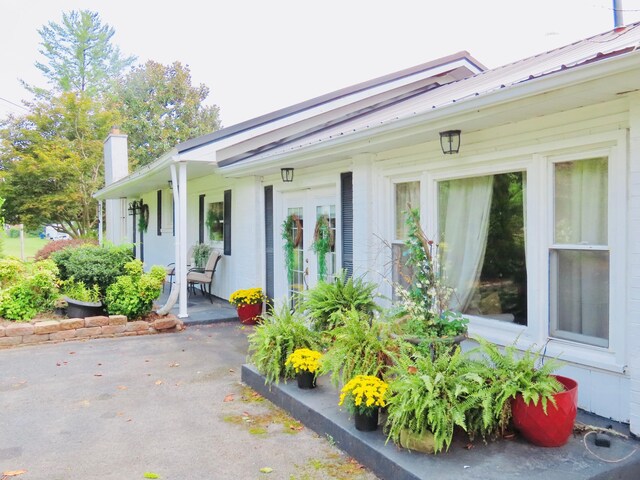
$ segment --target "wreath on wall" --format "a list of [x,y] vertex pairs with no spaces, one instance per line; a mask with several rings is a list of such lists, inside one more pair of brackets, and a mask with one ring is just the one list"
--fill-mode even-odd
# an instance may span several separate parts
[[327,262],[326,255],[331,252],[335,244],[335,235],[328,215],[324,214],[318,217],[316,223],[314,231],[314,241],[311,247],[314,252],[317,256],[318,262],[318,274],[320,280],[324,280],[327,272]]
[[293,270],[295,262],[295,248],[299,247],[302,243],[303,228],[301,218],[296,214],[290,214],[285,220],[282,225],[281,235],[284,241],[283,247],[285,256],[285,265],[287,272],[287,276],[290,284],[293,280]]
[[141,201],[140,210],[140,215],[138,221],[138,228],[140,232],[145,233],[147,232],[149,220],[149,208],[148,204],[143,204]]

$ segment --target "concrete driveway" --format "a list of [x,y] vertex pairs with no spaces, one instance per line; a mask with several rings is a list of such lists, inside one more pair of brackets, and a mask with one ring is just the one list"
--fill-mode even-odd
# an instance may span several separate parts
[[240,383],[240,366],[246,360],[247,336],[253,329],[240,327],[237,323],[192,326],[180,333],[33,346],[0,351],[0,472],[27,470],[13,479],[30,480],[144,479],[147,472],[167,480],[242,479],[376,479],[372,475],[332,446],[329,439],[318,437]]

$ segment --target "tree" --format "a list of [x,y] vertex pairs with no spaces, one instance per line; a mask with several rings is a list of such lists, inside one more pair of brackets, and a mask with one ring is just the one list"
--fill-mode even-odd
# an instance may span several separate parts
[[[50,22],[38,31],[42,39],[40,53],[47,59],[46,63],[36,62],[36,66],[44,75],[56,92],[86,92],[93,96],[98,95],[110,88],[111,81],[119,77],[125,68],[133,64],[135,57],[122,57],[119,48],[110,43],[115,32],[113,28],[106,24],[102,24],[98,13],[86,10],[63,13],[61,24]],[[47,91],[30,88],[34,91],[42,93]]]
[[89,96],[64,93],[60,96],[34,104],[32,113],[22,117],[10,119],[9,127],[1,130],[3,179],[0,190],[6,199],[5,208],[7,219],[13,223],[23,223],[29,228],[35,229],[50,223],[59,224],[62,230],[74,237],[87,235],[97,224],[97,203],[91,196],[103,183],[102,154],[102,143],[115,119],[115,112],[104,109]]
[[135,68],[119,82],[114,99],[123,118],[121,129],[128,134],[130,158],[134,169],[152,162],[180,142],[220,129],[219,108],[215,106],[202,106],[209,93],[209,88],[203,84],[192,86],[189,68],[178,62],[165,66],[152,60]]

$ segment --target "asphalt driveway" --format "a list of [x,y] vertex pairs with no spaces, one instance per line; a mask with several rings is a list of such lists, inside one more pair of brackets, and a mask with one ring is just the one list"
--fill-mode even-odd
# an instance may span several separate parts
[[290,418],[240,383],[240,366],[246,360],[247,335],[251,330],[231,323],[192,327],[180,333],[33,346],[0,351],[0,472],[27,470],[16,478],[20,480],[141,479],[155,474],[165,480],[246,479],[316,479],[329,478],[372,479],[376,478],[331,445],[331,439],[321,438]]

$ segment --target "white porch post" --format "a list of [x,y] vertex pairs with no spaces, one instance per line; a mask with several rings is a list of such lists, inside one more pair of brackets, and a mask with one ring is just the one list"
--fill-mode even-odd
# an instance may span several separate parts
[[188,316],[187,309],[187,264],[187,192],[187,164],[184,162],[179,163],[178,178],[178,187],[179,193],[177,214],[177,231],[179,251],[179,256],[178,256],[180,268],[178,272],[180,280],[179,312],[178,317],[183,318]]

